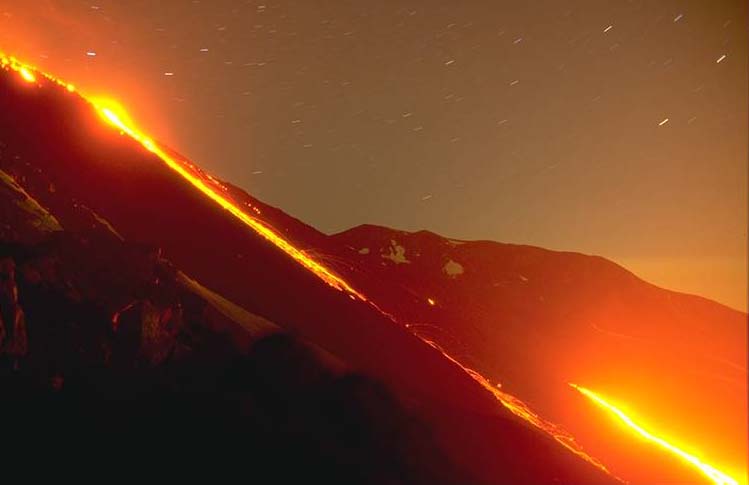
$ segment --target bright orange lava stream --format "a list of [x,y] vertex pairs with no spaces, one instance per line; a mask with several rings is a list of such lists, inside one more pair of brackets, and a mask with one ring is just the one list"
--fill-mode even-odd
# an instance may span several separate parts
[[664,439],[654,435],[637,424],[621,410],[608,402],[598,394],[586,388],[570,383],[569,385],[578,391],[598,405],[615,416],[626,425],[646,440],[651,442],[686,461],[695,467],[717,485],[738,485],[738,481],[732,478],[709,465],[704,463],[696,457],[689,454],[668,442]]
[[329,285],[363,301],[368,301],[365,297],[332,271],[310,258],[282,237],[271,228],[246,213],[233,202],[226,197],[218,193],[216,189],[192,173],[158,146],[153,140],[124,121],[122,116],[116,112],[113,107],[105,102],[94,100],[90,100],[108,122],[120,129],[121,131],[142,144],[145,148],[156,155],[170,167],[199,190],[261,236],[273,244]]
[[[228,198],[219,193],[216,189],[194,174],[168,154],[149,137],[135,127],[127,118],[123,111],[110,102],[82,96],[90,102],[107,121],[138,142],[149,151],[153,153],[201,192],[226,210],[261,236],[273,244],[329,285],[335,288],[363,301],[368,301],[362,294],[358,292],[345,281],[330,270],[307,256],[300,250],[295,247],[268,226],[247,214]],[[23,80],[30,83],[35,83],[37,79],[33,72],[39,72],[12,57],[8,57],[0,53],[0,62],[3,68],[7,67],[19,73]],[[75,89],[71,84],[65,83],[50,75],[44,74],[45,78],[73,92]]]
[[[84,96],[71,84],[62,81],[0,52],[0,68],[17,72],[24,82],[40,85],[38,78],[40,76],[72,93],[76,92],[91,104],[106,121],[136,141],[163,161],[166,165],[184,178],[196,188],[235,217],[332,287],[347,294],[352,298],[366,302],[395,323],[395,318],[384,311],[336,274],[295,247],[281,236],[273,229],[245,212],[227,196],[220,193],[223,189],[212,177],[208,176],[210,183],[203,179],[194,168],[173,158],[151,138],[135,127],[120,107],[109,101]],[[558,426],[541,418],[519,399],[498,389],[479,373],[463,365],[433,342],[415,334],[420,339],[438,351],[488,391],[508,410],[533,426],[550,435],[566,448],[604,472],[609,473],[603,464],[583,451],[581,446],[575,442],[574,438]],[[429,303],[435,305],[433,300]]]
[[478,383],[488,391],[508,410],[512,413],[538,429],[546,433],[567,449],[605,473],[621,482],[625,482],[612,474],[603,463],[585,452],[580,444],[565,430],[559,426],[544,419],[536,413],[532,411],[528,405],[518,398],[501,390],[499,385],[495,386],[491,382],[478,372],[464,365],[444,351],[436,342],[419,336],[420,339],[440,352],[443,356],[451,361],[459,367]]

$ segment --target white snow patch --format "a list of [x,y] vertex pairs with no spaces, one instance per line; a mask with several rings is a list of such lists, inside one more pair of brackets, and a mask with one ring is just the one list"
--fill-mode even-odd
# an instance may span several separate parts
[[391,244],[389,248],[387,254],[382,254],[382,257],[390,260],[397,264],[411,263],[406,257],[405,254],[406,251],[404,247],[398,244],[395,240],[391,240]]
[[443,267],[443,272],[449,276],[449,277],[454,278],[464,273],[464,267],[459,263],[451,259],[450,258]]

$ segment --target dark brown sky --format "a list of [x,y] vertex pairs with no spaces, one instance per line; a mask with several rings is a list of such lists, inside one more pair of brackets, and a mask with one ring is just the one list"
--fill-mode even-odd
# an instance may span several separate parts
[[455,238],[483,238],[598,254],[611,258],[659,285],[704,295],[745,310],[747,306],[747,1],[638,1],[454,1],[298,1],[0,0],[0,48],[73,82],[89,94],[105,94],[121,101],[142,128],[219,176],[329,233],[367,222],[411,230],[426,228]]

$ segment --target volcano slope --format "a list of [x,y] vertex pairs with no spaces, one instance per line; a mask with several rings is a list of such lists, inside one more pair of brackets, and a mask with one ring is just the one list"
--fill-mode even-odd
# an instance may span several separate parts
[[[747,314],[697,296],[684,294],[653,286],[615,263],[600,257],[490,241],[463,241],[445,238],[427,231],[409,232],[366,224],[329,237],[307,225],[244,194],[245,200],[315,253],[331,262],[339,273],[423,338],[434,341],[463,363],[511,390],[540,414],[565,427],[585,449],[608,465],[614,474],[632,483],[694,483],[707,478],[678,456],[657,448],[598,409],[568,385],[572,382],[599,390],[632,411],[640,422],[682,449],[707,461],[740,483],[747,483]],[[240,199],[242,191],[230,187]]]
[[266,205],[231,185],[226,185],[235,198],[258,209],[266,218],[313,254],[332,265],[343,276],[419,336],[437,343],[450,355],[513,392],[543,416],[565,427],[588,452],[603,461],[614,474],[632,483],[716,483],[680,457],[659,448],[605,414],[568,385],[573,382],[597,389],[634,412],[640,423],[725,472],[738,483],[746,483],[747,429],[747,315],[700,297],[666,290],[645,282],[617,264],[600,257],[487,241],[458,241],[424,231],[412,233],[367,224],[329,237],[279,210]]
[[[88,101],[45,77],[4,67],[0,72],[0,169],[2,173],[3,369],[2,392],[20,403],[8,411],[15,437],[32,436],[31,443],[85,431],[97,452],[115,456],[179,450],[181,458],[203,463],[209,455],[227,465],[262,467],[281,457],[285,467],[273,470],[281,479],[299,473],[332,481],[375,483],[618,483],[611,475],[498,404],[495,394],[459,365],[372,304],[369,298],[332,287],[204,194],[150,150],[101,120],[100,114]],[[187,161],[173,153],[181,167],[213,183]]]
[[415,334],[436,343],[450,355],[513,392],[543,416],[563,425],[590,454],[602,459],[614,473],[632,483],[696,483],[707,478],[680,457],[662,450],[595,408],[568,385],[572,382],[597,389],[634,412],[641,422],[682,449],[712,463],[740,483],[747,483],[747,315],[706,299],[656,287],[609,260],[600,257],[490,241],[458,241],[424,231],[412,233],[366,224],[330,237],[228,184],[224,185],[234,199],[253,209],[310,254],[325,262]]
[[32,243],[16,233],[13,242],[0,243],[0,307],[2,314],[0,373],[5,457],[63,460],[66,466],[78,462],[90,469],[122,470],[124,464],[140,472],[166,473],[173,478],[210,468],[215,479],[251,469],[254,479],[267,477],[277,483],[291,482],[303,474],[308,479],[338,483],[469,483],[475,479],[459,470],[433,441],[424,422],[401,404],[381,383],[357,373],[321,348],[292,337],[270,322],[237,307],[177,270],[152,247],[122,242],[104,227],[93,224],[90,230],[73,233],[39,225],[37,218],[26,218],[24,237],[34,236],[29,226],[41,231]]
[[[612,471],[632,482],[647,483],[653,480],[653,467],[641,467],[646,456],[637,439],[627,445],[619,426],[594,417],[588,404],[568,386],[569,381],[596,389],[624,404],[657,430],[737,476],[746,478],[747,436],[747,314],[697,296],[682,294],[653,286],[623,268],[600,257],[485,241],[468,242],[447,239],[426,231],[411,233],[374,226],[361,226],[330,237],[326,251],[344,262],[343,273],[389,311],[412,323],[413,330],[438,342],[450,352],[495,381],[502,382],[539,412],[568,428],[589,451],[611,466]],[[684,481],[665,474],[662,483]]]

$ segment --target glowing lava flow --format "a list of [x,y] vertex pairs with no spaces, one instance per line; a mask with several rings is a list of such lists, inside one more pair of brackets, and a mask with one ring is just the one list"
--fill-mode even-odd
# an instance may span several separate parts
[[[171,168],[204,194],[245,224],[332,287],[362,301],[368,300],[340,277],[324,266],[310,258],[282,237],[278,233],[268,226],[244,212],[239,206],[220,193],[216,189],[194,174],[171,156],[149,137],[139,130],[112,103],[85,97],[107,121],[129,136],[158,157]],[[8,57],[0,53],[0,63],[19,73],[24,80],[30,83],[36,83],[37,79],[34,73],[38,71],[12,57]],[[44,74],[44,78],[64,87],[71,92],[76,89],[71,85],[60,81],[52,76]]]
[[491,382],[478,372],[464,365],[443,350],[436,342],[420,336],[415,333],[420,339],[438,351],[446,358],[459,367],[475,381],[488,391],[509,411],[533,426],[554,438],[560,444],[581,458],[618,481],[624,481],[612,474],[603,463],[585,452],[582,447],[576,441],[573,436],[559,426],[544,419],[530,409],[530,407],[518,398],[501,390],[499,385],[495,386]]
[[188,170],[183,165],[168,154],[151,139],[124,121],[122,117],[110,106],[105,102],[90,100],[107,121],[135,140],[142,144],[147,150],[153,153],[205,195],[215,202],[257,233],[280,249],[329,285],[363,301],[368,301],[365,297],[332,271],[307,256],[268,226],[246,213],[228,198],[218,193],[216,189]]
[[27,64],[21,62],[11,56],[6,56],[4,53],[0,52],[0,68],[5,69],[9,69],[18,73],[19,75],[25,82],[35,84],[38,82],[37,75],[40,74],[47,80],[64,88],[70,92],[75,92],[75,86],[69,83],[66,83],[55,77],[40,71]]
[[628,427],[647,440],[653,443],[693,465],[717,485],[738,485],[737,481],[709,465],[704,463],[694,456],[689,454],[673,445],[669,443],[665,440],[652,434],[637,424],[621,410],[608,402],[598,394],[586,388],[570,383],[569,385],[601,407],[614,415]]
[[[227,196],[220,194],[224,189],[216,180],[209,176],[207,181],[197,169],[186,163],[182,163],[169,154],[152,139],[136,128],[134,124],[116,104],[109,101],[86,97],[73,86],[4,54],[0,51],[0,67],[14,71],[26,82],[39,85],[38,76],[42,76],[46,80],[62,87],[71,93],[75,92],[88,101],[107,122],[140,144],[147,150],[155,155],[192,185],[243,223],[281,250],[330,286],[349,295],[353,299],[358,299],[369,304],[392,321],[398,323],[395,318],[384,311],[345,281],[323,265],[312,259],[281,236],[273,229],[245,212]],[[465,366],[441,349],[437,344],[414,333],[421,340],[432,347],[457,366],[488,391],[507,409],[515,415],[551,436],[566,448],[604,472],[610,474],[604,465],[584,452],[571,435],[552,423],[546,421],[535,413],[519,399],[498,389],[479,373]],[[430,299],[429,304],[434,305],[434,301]]]

